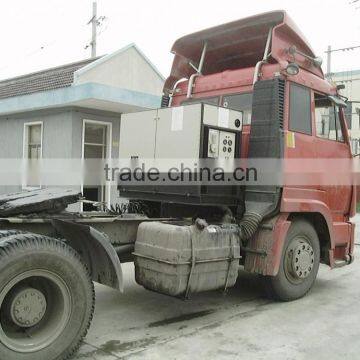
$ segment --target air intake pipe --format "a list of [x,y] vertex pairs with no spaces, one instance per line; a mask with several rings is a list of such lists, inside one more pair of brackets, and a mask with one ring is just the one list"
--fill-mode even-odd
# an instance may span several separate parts
[[253,212],[246,212],[241,220],[238,225],[239,227],[240,233],[240,237],[242,241],[246,242],[254,236],[260,224],[263,219],[263,217],[261,214]]

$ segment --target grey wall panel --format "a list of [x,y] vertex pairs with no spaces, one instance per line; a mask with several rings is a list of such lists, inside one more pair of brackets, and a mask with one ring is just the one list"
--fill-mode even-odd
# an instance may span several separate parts
[[66,159],[71,158],[72,148],[71,140],[72,136],[72,130],[71,111],[67,110],[59,114],[51,115],[47,116],[42,119],[43,123],[43,158],[51,158],[49,159],[61,158]]
[[[112,122],[112,158],[118,158],[119,148],[120,120],[120,114],[110,113],[85,109],[64,108],[62,109],[26,113],[5,117],[0,117],[0,158],[22,159],[23,155],[23,140],[24,124],[28,122],[43,121],[43,158],[61,158],[65,159],[69,158],[81,158],[82,152],[82,129],[83,119]],[[0,194],[21,191],[21,186],[4,186],[0,188]],[[115,190],[112,195],[115,196]]]
[[23,143],[24,123],[43,121],[43,158],[67,158],[71,157],[71,142],[70,142],[72,130],[71,117],[71,112],[68,110],[48,112],[35,112],[8,117],[0,117],[0,158],[23,158]]
[[22,158],[23,152],[23,147],[22,143],[23,139],[23,128],[24,120],[20,119],[2,118],[4,119],[0,119],[0,158]]
[[[0,117],[0,158],[23,159],[23,145],[24,123],[37,122],[41,121],[43,124],[43,134],[42,149],[44,158],[71,158],[71,136],[72,132],[71,113],[69,109],[61,109],[63,110],[43,111],[26,113],[5,117]],[[0,186],[0,194],[16,192],[23,190],[21,186]]]

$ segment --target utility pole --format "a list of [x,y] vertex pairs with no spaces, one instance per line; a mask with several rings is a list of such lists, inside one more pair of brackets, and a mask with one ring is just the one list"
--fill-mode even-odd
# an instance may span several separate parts
[[329,45],[327,49],[327,72],[326,76],[327,78],[331,78],[331,51],[332,53],[331,45]]
[[96,57],[96,53],[97,37],[97,27],[98,23],[97,14],[97,3],[95,0],[93,3],[93,15],[91,20],[92,26],[92,32],[91,51],[91,56],[92,58]]
[[326,52],[325,50],[325,52],[327,55],[327,72],[326,76],[327,78],[331,78],[331,54],[334,52],[338,52],[342,51],[342,52],[355,50],[356,49],[360,48],[360,45],[348,47],[342,48],[334,49],[329,45]]
[[92,17],[87,24],[87,25],[91,24],[92,26],[92,38],[90,42],[86,44],[87,45],[83,48],[85,49],[89,48],[91,45],[91,56],[92,58],[96,57],[97,49],[97,38],[106,28],[101,31],[98,34],[97,29],[97,27],[104,25],[102,24],[108,19],[104,16],[97,17],[97,3],[95,0],[93,3],[93,13]]

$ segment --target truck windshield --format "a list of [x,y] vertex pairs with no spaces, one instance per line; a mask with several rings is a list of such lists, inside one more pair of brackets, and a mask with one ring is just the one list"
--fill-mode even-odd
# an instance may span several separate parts
[[243,111],[243,124],[248,126],[251,122],[252,104],[252,93],[245,93],[241,94],[225,95],[223,98],[223,106],[232,109],[240,111]]

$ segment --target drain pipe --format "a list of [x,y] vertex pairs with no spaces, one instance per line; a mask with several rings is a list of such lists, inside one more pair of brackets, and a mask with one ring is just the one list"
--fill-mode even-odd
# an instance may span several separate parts
[[259,75],[262,65],[266,63],[268,58],[270,54],[269,52],[271,43],[272,34],[273,28],[270,28],[270,29],[268,33],[265,49],[263,57],[263,59],[258,62],[257,63],[255,67],[253,82],[253,85],[258,81]]
[[197,67],[196,69],[194,65],[191,66],[194,67],[197,72],[191,75],[189,79],[189,82],[187,92],[187,98],[191,98],[192,94],[192,89],[194,82],[195,78],[201,75],[207,49],[207,42],[205,42],[204,45],[201,56],[198,68]]

